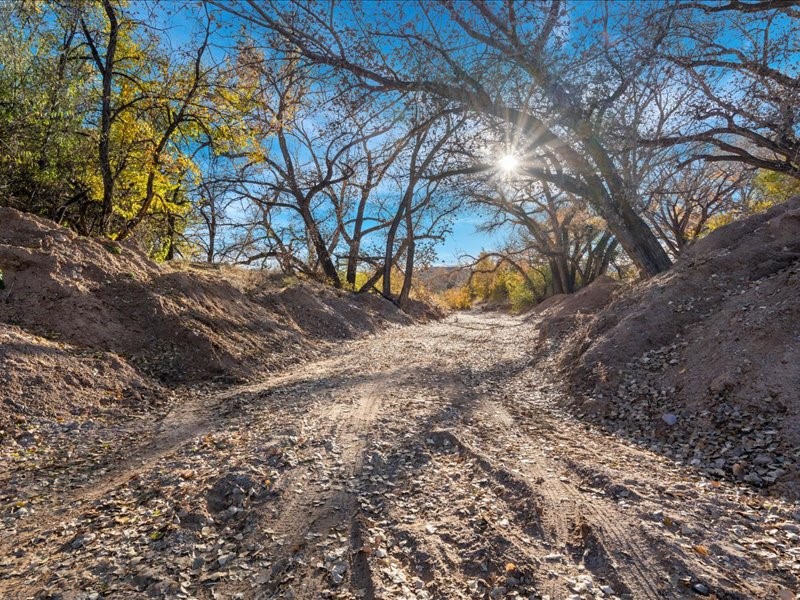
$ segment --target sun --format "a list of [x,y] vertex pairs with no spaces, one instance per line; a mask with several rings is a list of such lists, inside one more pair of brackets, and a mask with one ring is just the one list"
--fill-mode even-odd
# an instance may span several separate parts
[[513,172],[517,169],[520,163],[519,159],[515,156],[511,154],[506,154],[499,159],[497,164],[500,169],[507,174],[511,174]]

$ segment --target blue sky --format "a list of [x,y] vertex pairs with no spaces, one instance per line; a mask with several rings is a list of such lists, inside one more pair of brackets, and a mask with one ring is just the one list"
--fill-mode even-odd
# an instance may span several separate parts
[[[202,35],[203,10],[196,4],[184,4],[176,2],[172,4],[174,11],[164,12],[163,7],[171,4],[154,5],[148,2],[134,3],[130,6],[137,16],[164,30],[167,41],[171,48],[177,51],[192,51],[197,43],[197,37]],[[495,249],[504,243],[508,232],[488,233],[479,231],[478,226],[483,220],[476,210],[467,208],[456,216],[451,227],[451,231],[446,240],[436,245],[437,265],[455,265],[465,254],[476,256],[483,250]],[[223,31],[240,27],[242,23],[223,12],[212,9],[216,19],[216,23]],[[225,53],[224,44],[228,43],[223,36],[212,40],[212,54],[217,60]],[[376,3],[371,7],[366,3],[367,11],[377,8],[382,3]],[[155,9],[152,14],[149,9]]]
[[478,214],[473,210],[466,208],[456,219],[452,228],[452,234],[441,244],[437,248],[437,265],[452,265],[457,263],[462,255],[467,254],[476,256],[483,250],[497,249],[505,243],[508,232],[487,233],[478,231],[477,227],[481,222],[485,222],[485,218]]

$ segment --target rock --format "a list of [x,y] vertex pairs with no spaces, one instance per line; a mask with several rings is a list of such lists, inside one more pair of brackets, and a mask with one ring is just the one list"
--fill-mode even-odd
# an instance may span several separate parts
[[563,555],[555,553],[553,554],[545,555],[544,560],[550,562],[557,562],[561,561],[563,557],[561,556]]
[[223,567],[228,563],[234,558],[235,558],[235,554],[226,554],[218,557],[218,562],[220,567]]
[[751,472],[744,476],[743,480],[754,485],[761,485],[763,482],[762,478],[755,472]]
[[710,592],[709,588],[705,585],[701,583],[696,583],[692,585],[692,590],[698,594],[705,596],[708,596]]
[[587,593],[591,591],[593,587],[593,582],[591,578],[587,576],[581,576],[576,584],[572,586],[572,591],[580,594]]
[[603,594],[609,596],[614,595],[614,589],[611,587],[607,585],[602,585],[604,586],[599,587]]
[[768,465],[774,462],[773,457],[765,454],[757,455],[753,461],[754,465],[764,466]]
[[679,418],[675,415],[671,413],[664,413],[661,418],[667,425],[671,426],[675,425],[678,419]]
[[78,537],[70,544],[73,549],[78,549],[84,546],[95,539],[95,534],[88,533]]
[[338,584],[342,583],[344,576],[348,568],[348,564],[345,562],[337,562],[331,570],[331,578],[334,584]]

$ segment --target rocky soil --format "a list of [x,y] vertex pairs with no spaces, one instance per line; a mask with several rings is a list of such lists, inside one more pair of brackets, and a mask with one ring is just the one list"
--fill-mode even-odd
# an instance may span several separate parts
[[[550,343],[560,356],[559,364],[573,391],[571,402],[578,415],[673,459],[702,470],[709,478],[739,480],[796,499],[800,498],[800,248],[800,196],[767,211],[719,229],[695,243],[669,271],[629,289],[606,295],[606,307],[595,306],[596,317],[575,317],[576,310],[544,311],[550,320],[566,320],[571,327],[551,328]],[[603,297],[602,289],[594,293],[592,285],[568,300],[581,306],[580,294]]]
[[668,437],[656,448],[576,418],[562,408],[568,404],[552,373],[550,342],[540,342],[538,318],[485,313],[454,315],[441,322],[393,328],[360,341],[346,343],[333,355],[241,387],[220,383],[196,386],[164,399],[165,408],[128,415],[77,416],[34,426],[2,441],[0,468],[0,597],[81,599],[116,598],[379,598],[383,599],[528,598],[540,599],[641,598],[794,599],[800,576],[800,506],[779,493],[768,495],[747,482],[722,478],[678,459]]

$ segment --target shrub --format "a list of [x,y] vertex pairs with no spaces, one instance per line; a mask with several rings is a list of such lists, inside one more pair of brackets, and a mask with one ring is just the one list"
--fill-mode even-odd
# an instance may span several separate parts
[[465,286],[462,287],[450,288],[440,294],[440,299],[444,305],[453,310],[465,310],[471,308],[472,304],[469,289]]

